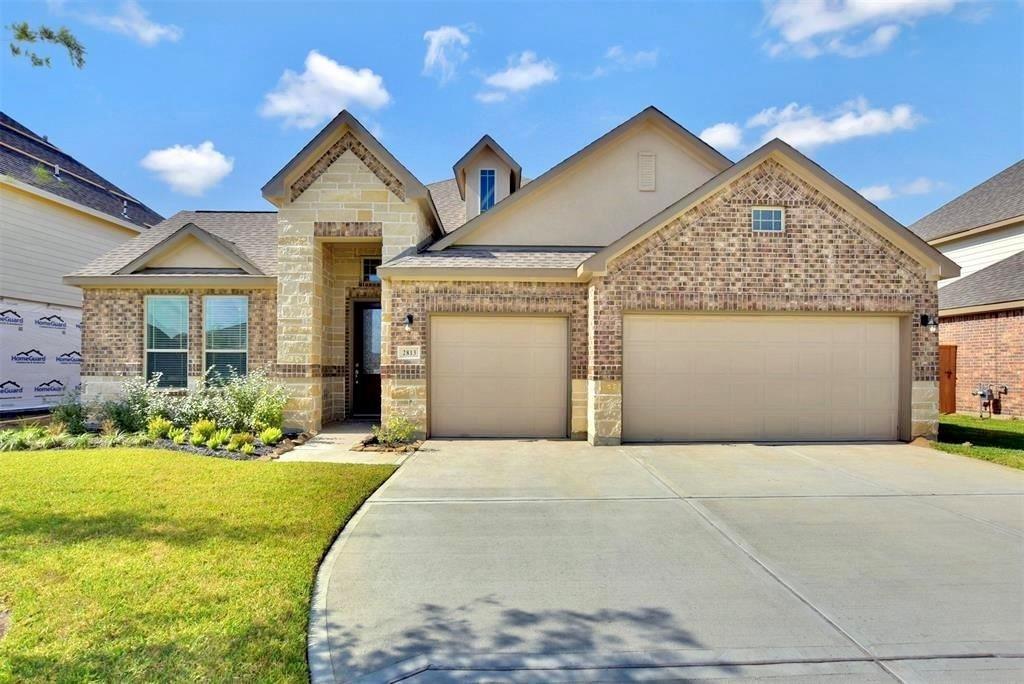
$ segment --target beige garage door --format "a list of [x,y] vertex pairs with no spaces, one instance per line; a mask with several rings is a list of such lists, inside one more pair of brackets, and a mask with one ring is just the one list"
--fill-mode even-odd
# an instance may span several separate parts
[[634,441],[745,441],[888,440],[897,438],[899,391],[899,322],[895,317],[839,317],[754,315],[626,315],[624,323],[623,439]]
[[431,435],[438,437],[565,437],[567,433],[568,373],[568,331],[566,319],[555,317],[485,316],[433,316],[430,321],[430,397]]

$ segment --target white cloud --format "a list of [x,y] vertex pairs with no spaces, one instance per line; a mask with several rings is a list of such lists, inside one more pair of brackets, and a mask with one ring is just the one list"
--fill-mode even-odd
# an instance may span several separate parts
[[[129,36],[148,46],[155,45],[162,41],[177,42],[183,35],[183,30],[177,26],[170,24],[159,24],[150,19],[146,11],[134,0],[125,0],[120,6],[117,14],[105,15],[92,12],[80,15],[82,19],[88,23],[105,30]],[[53,7],[64,7],[62,3]]]
[[925,177],[919,177],[911,181],[895,187],[889,184],[882,184],[869,186],[859,189],[858,192],[870,201],[877,203],[904,196],[929,194],[943,187],[944,183]]
[[491,103],[505,100],[508,94],[522,92],[543,84],[557,81],[558,76],[556,66],[549,60],[538,61],[535,53],[531,51],[525,51],[517,56],[510,57],[508,68],[485,77],[484,82],[490,89],[477,94],[478,101]]
[[453,26],[442,26],[436,29],[426,31],[423,37],[427,44],[427,50],[424,60],[423,73],[427,75],[437,75],[442,84],[454,77],[457,67],[468,58],[468,52],[465,48],[470,44],[470,38],[463,30]]
[[474,97],[479,101],[487,104],[501,102],[507,99],[507,94],[502,91],[483,91],[476,94]]
[[197,146],[185,145],[176,145],[163,149],[150,151],[140,162],[143,168],[155,173],[176,192],[193,196],[201,195],[207,190],[215,185],[233,170],[234,159],[226,156],[217,150],[211,141],[204,141]]
[[867,186],[857,190],[863,197],[874,203],[885,201],[893,198],[895,194],[891,186],[887,184]]
[[[777,137],[794,146],[807,150],[856,138],[883,135],[902,130],[912,130],[925,120],[908,104],[897,104],[890,109],[872,108],[865,98],[858,98],[844,103],[828,113],[820,114],[811,107],[793,103],[780,107],[765,108],[753,115],[742,125],[729,122],[717,123],[703,130],[699,137],[712,146],[724,150],[750,147],[743,142],[747,133],[752,133],[763,144]],[[881,192],[880,187],[872,186],[870,190]]]
[[717,149],[722,150],[734,149],[739,148],[742,144],[742,138],[743,132],[739,125],[732,123],[723,122],[714,125],[703,130],[699,136],[702,140]]
[[355,104],[371,109],[378,109],[388,104],[391,98],[384,86],[382,77],[367,68],[357,70],[341,64],[315,50],[311,50],[306,58],[304,71],[300,74],[288,69],[284,71],[275,89],[266,94],[261,111],[262,116],[283,118],[285,125],[301,128],[310,128],[334,116],[341,110]]
[[826,53],[849,57],[861,57],[882,52],[890,46],[901,32],[901,28],[927,16],[948,13],[962,0],[773,0],[766,3],[765,24],[778,33],[778,38],[767,43],[765,47],[771,56],[776,56],[791,51],[803,57],[810,58]]
[[841,142],[855,138],[886,134],[902,130],[911,130],[924,120],[909,104],[898,104],[888,110],[881,108],[871,108],[865,99],[859,98],[846,103],[827,115],[818,114],[812,108],[792,103],[781,109],[773,107],[763,110],[747,121],[747,128],[768,128],[761,135],[762,143],[778,137],[795,147],[807,149]]
[[658,64],[659,52],[655,49],[630,52],[620,45],[613,45],[606,50],[604,57],[604,62],[596,67],[586,78],[592,79],[606,76],[614,71],[622,71],[627,72],[642,69],[654,68]]

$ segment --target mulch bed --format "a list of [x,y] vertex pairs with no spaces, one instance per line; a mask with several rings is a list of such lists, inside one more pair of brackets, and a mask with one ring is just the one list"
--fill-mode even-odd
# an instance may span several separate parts
[[351,451],[390,452],[394,452],[398,453],[405,452],[414,452],[424,443],[421,439],[408,444],[388,445],[382,444],[377,441],[376,437],[371,436],[364,439],[350,449]]

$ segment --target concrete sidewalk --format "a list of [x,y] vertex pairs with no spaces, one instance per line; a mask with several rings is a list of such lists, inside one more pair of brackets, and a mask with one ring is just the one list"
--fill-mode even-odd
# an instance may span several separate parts
[[352,447],[371,434],[371,422],[349,421],[327,426],[307,442],[280,456],[279,460],[283,462],[295,461],[370,464],[390,464],[399,465],[407,459],[409,453],[362,451],[352,451]]
[[824,445],[776,447],[743,445],[637,446],[595,449],[579,442],[509,441],[431,441],[373,496],[335,545],[321,571],[311,633],[310,663],[316,681],[638,681],[703,678],[880,681],[1020,681],[1024,676],[1024,472],[905,445]]

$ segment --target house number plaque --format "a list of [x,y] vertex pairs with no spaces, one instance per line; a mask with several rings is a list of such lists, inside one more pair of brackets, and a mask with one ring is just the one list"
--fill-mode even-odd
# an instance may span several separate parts
[[418,361],[421,357],[421,347],[417,345],[415,346],[397,346],[397,359],[400,361]]

